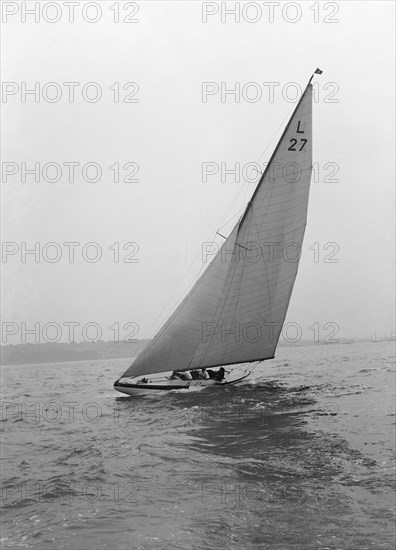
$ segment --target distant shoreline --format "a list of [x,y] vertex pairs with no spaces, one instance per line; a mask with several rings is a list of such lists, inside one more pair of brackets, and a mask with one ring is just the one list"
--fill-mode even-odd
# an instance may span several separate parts
[[54,363],[74,362],[79,361],[114,359],[126,359],[135,357],[147,344],[150,340],[142,340],[140,341],[127,343],[123,342],[118,343],[101,341],[92,343],[87,342],[75,343],[55,343],[33,344],[22,344],[1,346],[1,366],[15,366]]
[[[116,343],[103,341],[92,343],[83,342],[70,344],[64,343],[27,344],[23,344],[0,346],[1,350],[1,360],[0,364],[2,367],[44,364],[51,364],[64,363],[94,360],[133,359],[146,347],[150,340],[142,340],[136,342],[126,343],[122,342]],[[334,342],[320,342],[306,341],[302,340],[296,343],[280,342],[278,346],[280,348],[305,347],[363,343],[367,342],[378,343],[392,340],[349,339],[345,338]]]
[[117,359],[121,360],[124,359],[132,362],[136,357],[125,356],[127,357],[96,358],[80,359],[75,359],[60,361],[59,360],[55,361],[46,361],[30,363],[7,363],[9,364],[1,363],[0,368],[13,367],[22,367],[27,366],[31,367],[39,365],[49,365],[53,364],[54,365],[58,364],[71,363],[83,363],[89,361],[104,361]]

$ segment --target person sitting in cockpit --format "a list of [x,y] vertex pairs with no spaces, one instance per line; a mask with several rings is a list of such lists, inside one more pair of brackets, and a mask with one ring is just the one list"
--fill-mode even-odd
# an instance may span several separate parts
[[222,367],[218,370],[217,374],[217,378],[216,376],[217,381],[222,381],[224,379],[225,375],[225,371],[224,367]]

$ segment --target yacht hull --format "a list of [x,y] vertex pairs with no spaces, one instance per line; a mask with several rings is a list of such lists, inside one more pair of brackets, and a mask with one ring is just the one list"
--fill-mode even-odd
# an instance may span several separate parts
[[234,384],[239,382],[248,376],[250,374],[244,374],[243,376],[239,375],[238,377],[227,377],[220,381],[213,379],[190,380],[170,379],[151,379],[147,378],[147,382],[138,381],[124,382],[119,380],[114,383],[114,389],[119,392],[130,396],[162,394],[160,392],[175,391],[179,391],[184,392],[202,387],[213,386],[223,386],[229,384]]

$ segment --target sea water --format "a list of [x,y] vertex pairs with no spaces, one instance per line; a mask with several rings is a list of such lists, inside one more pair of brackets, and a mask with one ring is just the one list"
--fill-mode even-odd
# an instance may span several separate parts
[[240,385],[211,388],[190,392],[173,392],[146,397],[124,397],[113,390],[112,385],[130,363],[129,359],[2,367],[2,548],[71,549],[181,549],[336,550],[393,549],[395,544],[394,515],[395,359],[393,342],[365,343],[279,348],[275,360],[267,361]]

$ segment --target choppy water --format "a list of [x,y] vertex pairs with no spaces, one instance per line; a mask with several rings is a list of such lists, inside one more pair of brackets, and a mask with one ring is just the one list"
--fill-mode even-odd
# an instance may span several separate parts
[[171,392],[162,396],[125,398],[112,390],[112,384],[130,361],[96,361],[3,368],[2,548],[71,549],[233,549],[323,549],[393,549],[395,541],[394,522],[394,447],[395,425],[394,398],[394,346],[390,342],[278,349],[277,359],[266,363],[261,374],[236,387],[209,388],[191,393]]

